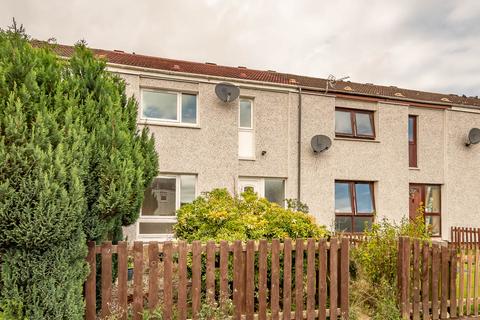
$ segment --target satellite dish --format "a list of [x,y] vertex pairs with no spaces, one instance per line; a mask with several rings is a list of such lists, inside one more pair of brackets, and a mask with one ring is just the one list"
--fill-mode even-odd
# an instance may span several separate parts
[[468,140],[466,144],[466,146],[470,146],[470,145],[479,143],[480,141],[480,129],[476,128],[472,128],[469,132],[468,136]]
[[330,148],[330,147],[332,143],[331,139],[327,136],[323,135],[315,135],[311,140],[311,146],[312,148],[315,153],[319,153],[325,151]]
[[215,86],[215,92],[219,99],[223,101],[224,102],[229,102],[233,101],[238,97],[240,93],[240,89],[236,86],[230,83],[227,83],[223,82],[225,83],[220,83]]

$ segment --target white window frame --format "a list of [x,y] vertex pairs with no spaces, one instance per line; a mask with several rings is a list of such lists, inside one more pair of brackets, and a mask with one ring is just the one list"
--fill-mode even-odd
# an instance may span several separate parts
[[[239,142],[238,152],[238,156],[240,160],[255,160],[256,149],[255,140],[255,133],[254,104],[254,99],[252,98],[241,98],[239,99],[238,110],[238,127],[239,135],[240,137],[240,132],[246,132],[251,133],[252,139],[252,155],[253,156],[249,157],[240,156],[240,139],[239,137],[238,144]],[[241,121],[240,120],[241,110],[241,106],[240,102],[243,100],[244,101],[249,101],[251,106],[251,126],[249,127],[243,127],[240,125]]]
[[258,191],[256,191],[259,197],[265,198],[265,180],[268,179],[276,179],[283,180],[284,188],[284,198],[285,196],[283,207],[286,208],[286,200],[287,180],[286,178],[278,177],[266,177],[262,178],[250,177],[239,177],[238,180],[238,186],[239,194],[243,193],[244,192],[242,187],[249,186],[254,186],[252,187],[258,186]]
[[140,234],[140,223],[174,223],[178,222],[176,212],[180,208],[181,198],[181,176],[195,176],[195,198],[199,195],[197,185],[198,177],[194,174],[160,174],[154,178],[175,179],[175,201],[176,199],[175,208],[175,215],[171,216],[143,216],[141,207],[140,212],[139,218],[136,224],[136,234],[138,240],[144,240],[151,241],[155,240],[162,241],[169,240],[173,239],[173,234]]
[[[185,126],[197,127],[199,124],[199,107],[198,94],[197,92],[181,91],[176,91],[160,89],[145,88],[141,88],[140,93],[140,120],[141,120],[147,123],[176,125]],[[146,92],[162,93],[171,94],[176,94],[177,98],[177,120],[155,118],[145,117],[143,111],[144,111],[143,98],[143,93]],[[196,95],[196,123],[191,123],[183,122],[182,115],[182,94],[192,95]]]

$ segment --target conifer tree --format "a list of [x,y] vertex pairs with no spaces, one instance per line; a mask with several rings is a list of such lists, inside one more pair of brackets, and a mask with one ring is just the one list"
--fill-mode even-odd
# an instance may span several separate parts
[[33,48],[23,30],[15,25],[8,31],[0,30],[0,289],[0,317],[15,319],[82,319],[84,314],[83,287],[88,271],[85,261],[87,240],[99,241],[114,237],[121,238],[121,227],[132,223],[137,219],[145,188],[156,173],[158,164],[153,141],[146,129],[139,131],[136,126],[137,102],[125,96],[125,84],[119,77],[107,72],[105,61],[97,60],[83,42],[77,45],[74,56],[68,60],[59,59],[48,44],[41,48]]

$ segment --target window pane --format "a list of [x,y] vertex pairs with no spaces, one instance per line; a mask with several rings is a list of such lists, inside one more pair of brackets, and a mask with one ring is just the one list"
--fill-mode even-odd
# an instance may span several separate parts
[[335,132],[338,133],[351,134],[353,133],[351,123],[351,116],[350,112],[342,111],[335,111]]
[[372,214],[373,212],[373,206],[372,195],[370,185],[369,183],[355,183],[356,202],[357,214]]
[[351,217],[347,217],[337,216],[335,219],[335,230],[338,232],[352,232],[352,219]]
[[335,183],[335,212],[342,213],[350,213],[352,212],[351,203],[351,198],[349,184],[347,183]]
[[356,113],[356,130],[357,135],[364,135],[373,136],[373,132],[372,123],[370,118],[370,114],[362,113]]
[[190,175],[182,175],[180,178],[180,205],[193,202],[195,198],[195,190],[196,176]]
[[440,216],[425,216],[425,224],[432,234],[432,236],[440,236]]
[[143,91],[142,101],[143,109],[143,117],[167,120],[177,120],[177,94],[175,93],[156,92],[148,91]]
[[151,185],[145,192],[144,196],[144,200],[142,208],[142,216],[174,216],[176,209],[176,178],[155,178]]
[[252,128],[252,105],[250,100],[241,100],[240,103],[240,127],[247,128]]
[[254,156],[253,132],[251,131],[239,131],[239,157],[246,158],[253,158]]
[[425,212],[430,213],[439,213],[440,211],[440,186],[426,186]]
[[144,222],[140,222],[139,225],[139,233],[142,234],[172,234],[173,232],[173,227],[175,223],[160,223]]
[[282,179],[265,179],[265,198],[272,202],[276,203],[283,207],[284,205],[285,194],[284,193],[284,180]]
[[372,222],[373,218],[369,217],[354,217],[354,227],[353,232],[364,232],[367,230],[369,230],[372,224]]
[[415,123],[415,118],[413,117],[409,117],[408,122],[408,136],[409,142],[414,142],[415,132],[414,133],[415,128],[414,121]]
[[197,115],[197,99],[196,95],[186,94],[182,94],[182,122],[185,123],[196,123]]

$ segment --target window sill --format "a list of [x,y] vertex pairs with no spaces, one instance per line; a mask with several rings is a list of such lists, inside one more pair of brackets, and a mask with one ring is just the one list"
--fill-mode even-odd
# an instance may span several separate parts
[[380,141],[379,140],[371,139],[354,138],[344,137],[335,137],[334,140],[345,141],[365,142],[376,143],[380,143]]
[[242,161],[256,161],[256,158],[243,158],[239,157],[239,160]]
[[200,125],[198,124],[191,124],[172,122],[164,122],[152,120],[147,120],[144,119],[137,121],[137,125],[143,125],[158,126],[171,127],[175,127],[193,129],[201,129]]
[[420,171],[420,168],[416,167],[409,167],[409,170],[418,171]]
[[149,242],[152,241],[157,241],[161,242],[166,241],[171,241],[174,239],[175,239],[173,234],[161,234],[147,235],[137,234],[136,240],[139,241]]

